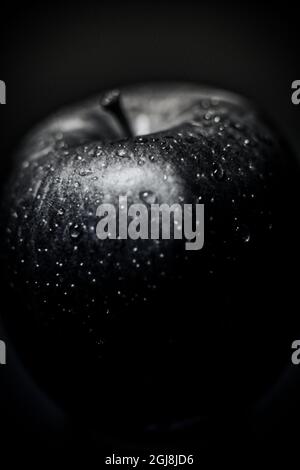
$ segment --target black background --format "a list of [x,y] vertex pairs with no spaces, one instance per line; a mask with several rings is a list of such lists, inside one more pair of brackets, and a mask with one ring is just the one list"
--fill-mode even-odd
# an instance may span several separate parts
[[[136,82],[159,80],[184,80],[205,83],[238,92],[252,99],[281,130],[300,159],[300,107],[291,103],[291,82],[300,78],[299,41],[300,17],[292,4],[264,5],[260,2],[234,4],[210,2],[193,3],[185,1],[180,3],[117,3],[87,2],[55,5],[49,2],[36,5],[5,5],[1,5],[1,30],[0,79],[5,81],[7,86],[7,105],[0,108],[1,130],[0,139],[1,181],[5,180],[10,167],[10,156],[22,137],[32,126],[57,108],[106,88]],[[73,448],[78,441],[83,454],[90,445],[82,443],[83,435],[77,436],[67,428],[63,416],[55,407],[43,406],[49,411],[39,412],[43,398],[20,392],[21,375],[15,376],[8,365],[0,370],[0,426],[6,445],[12,444],[15,449],[26,447],[28,454],[37,452],[37,448],[57,450]],[[231,443],[230,450],[235,452],[235,444]],[[1,306],[8,312],[9,305]],[[103,458],[100,451],[99,462]]]

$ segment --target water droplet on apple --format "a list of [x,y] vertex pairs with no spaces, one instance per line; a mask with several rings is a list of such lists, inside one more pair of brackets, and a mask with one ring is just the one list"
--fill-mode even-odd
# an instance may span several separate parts
[[236,122],[233,124],[235,129],[242,130],[244,129],[244,125],[243,124],[239,122]]
[[142,200],[147,204],[155,204],[156,200],[157,202],[157,197],[154,192],[147,190],[149,191],[141,191],[139,195]]
[[93,173],[92,170],[88,169],[86,170],[82,170],[79,172],[80,176],[87,176]]
[[213,165],[212,176],[218,181],[222,181],[224,179],[225,175],[225,171],[223,167],[219,164],[215,164]]
[[81,235],[82,231],[82,227],[78,224],[72,224],[69,229],[71,238],[76,239]]
[[118,148],[117,155],[121,157],[127,156],[126,155],[126,150],[123,148],[119,149]]
[[235,230],[238,234],[243,243],[247,243],[250,241],[251,237],[249,231],[247,227],[238,223],[237,218],[235,221]]

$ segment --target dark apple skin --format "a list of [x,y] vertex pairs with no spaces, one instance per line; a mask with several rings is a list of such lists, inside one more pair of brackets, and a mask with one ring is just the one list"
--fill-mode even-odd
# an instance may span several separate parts
[[[18,153],[14,170],[6,191],[3,207],[4,238],[1,246],[12,305],[7,321],[24,363],[48,393],[79,419],[84,418],[106,434],[137,435],[144,440],[155,434],[173,435],[191,430],[206,434],[209,419],[222,422],[221,416],[245,416],[255,401],[271,387],[284,365],[290,330],[273,313],[272,306],[280,302],[278,274],[275,269],[281,262],[279,247],[290,222],[286,201],[290,201],[294,178],[289,151],[248,101],[233,94],[186,84],[151,84],[120,90],[124,109],[135,135],[146,129],[147,135],[126,136],[116,117],[100,106],[98,97],[56,114],[29,135]],[[103,202],[117,203],[118,196],[128,194],[130,202],[145,202],[145,193],[158,203],[205,203],[205,240],[203,250],[187,252],[184,248],[185,240],[99,240],[94,232],[97,224],[96,209]],[[270,345],[265,337],[280,341],[270,364]]]

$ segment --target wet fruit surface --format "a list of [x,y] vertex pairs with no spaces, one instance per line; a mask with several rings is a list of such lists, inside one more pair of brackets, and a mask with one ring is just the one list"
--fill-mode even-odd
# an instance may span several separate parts
[[[8,319],[8,323],[19,324],[31,340],[29,351],[19,346],[25,362],[49,393],[70,410],[119,431],[170,432],[213,414],[234,413],[246,409],[273,383],[285,361],[268,363],[268,344],[265,339],[270,327],[274,338],[285,331],[281,323],[272,316],[272,306],[276,300],[269,297],[278,283],[274,269],[274,254],[283,235],[282,208],[288,195],[291,175],[286,152],[274,134],[247,102],[226,93],[184,85],[168,86],[151,86],[121,91],[121,96],[132,134],[125,136],[124,127],[106,107],[105,101],[96,99],[57,115],[31,134],[20,151],[4,204],[4,250],[8,282],[13,296],[21,296],[23,308]],[[187,252],[184,240],[99,240],[96,233],[98,205],[105,203],[118,204],[119,196],[126,196],[129,203],[160,204],[205,204],[205,240],[203,250]]]

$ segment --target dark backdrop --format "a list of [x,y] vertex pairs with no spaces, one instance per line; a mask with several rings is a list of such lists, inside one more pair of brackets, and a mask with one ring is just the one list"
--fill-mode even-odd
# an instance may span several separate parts
[[242,2],[238,4],[211,2],[195,2],[145,3],[109,2],[104,4],[100,2],[75,2],[71,5],[43,2],[35,7],[16,6],[1,14],[1,79],[6,81],[8,86],[7,95],[8,105],[1,111],[2,127],[0,147],[2,161],[7,159],[6,150],[16,143],[21,135],[35,123],[61,105],[81,98],[102,88],[139,81],[166,79],[178,79],[198,81],[227,88],[246,95],[256,101],[281,128],[294,146],[300,153],[299,108],[291,105],[291,82],[300,76],[299,47],[299,16],[294,6],[286,2],[279,5],[265,5],[261,2]]

